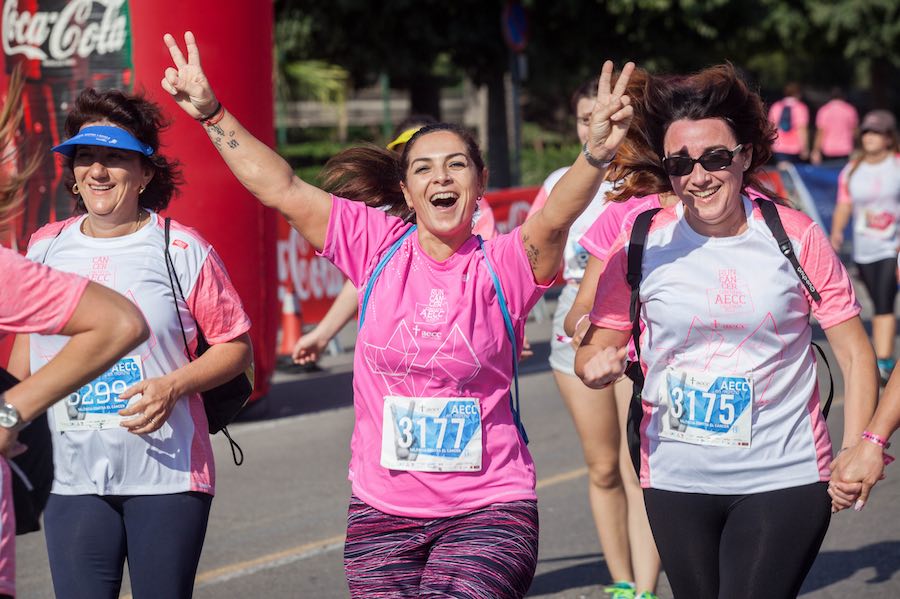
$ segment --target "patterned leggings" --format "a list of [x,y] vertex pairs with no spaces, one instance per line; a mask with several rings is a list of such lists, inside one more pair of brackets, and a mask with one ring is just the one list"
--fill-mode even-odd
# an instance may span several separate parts
[[366,504],[354,496],[350,501],[344,563],[351,597],[371,599],[449,596],[460,598],[510,599],[523,597],[530,587],[537,563],[538,543],[538,512],[536,501],[520,501],[494,504],[470,513],[446,518],[411,518],[386,514]]

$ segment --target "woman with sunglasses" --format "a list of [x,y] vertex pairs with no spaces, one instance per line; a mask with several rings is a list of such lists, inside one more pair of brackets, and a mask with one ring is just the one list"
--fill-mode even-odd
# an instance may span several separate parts
[[[785,598],[796,596],[825,536],[832,509],[827,489],[832,448],[820,407],[810,319],[814,315],[824,330],[844,375],[845,441],[855,444],[873,412],[877,387],[874,358],[858,315],[860,310],[850,280],[823,232],[804,214],[781,205],[774,206],[804,275],[817,291],[811,292],[780,248],[762,213],[773,205],[747,197],[748,185],[761,191],[757,170],[770,159],[773,134],[762,102],[730,65],[719,65],[678,81],[651,78],[640,101],[646,105],[645,126],[628,134],[645,136],[652,153],[624,169],[634,196],[651,191],[672,191],[681,202],[654,215],[645,239],[639,284],[640,364],[645,380],[641,399],[640,478],[651,527],[675,598]],[[599,282],[590,327],[576,356],[576,370],[588,386],[601,388],[616,381],[624,373],[626,348],[631,335],[631,289],[626,278],[629,240],[627,233],[613,246]]]

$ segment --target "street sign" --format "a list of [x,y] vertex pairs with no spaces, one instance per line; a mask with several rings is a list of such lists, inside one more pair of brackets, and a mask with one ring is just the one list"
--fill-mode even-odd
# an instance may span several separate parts
[[523,52],[527,44],[528,38],[528,26],[527,13],[519,0],[510,0],[505,5],[502,12],[502,23],[504,39],[508,47],[513,51],[519,53]]

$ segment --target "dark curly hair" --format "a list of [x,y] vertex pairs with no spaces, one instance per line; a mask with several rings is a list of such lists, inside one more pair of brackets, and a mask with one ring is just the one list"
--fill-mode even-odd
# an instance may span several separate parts
[[[105,120],[129,132],[139,140],[153,148],[154,154],[148,157],[141,154],[142,163],[154,170],[154,176],[139,198],[139,206],[157,212],[165,209],[184,181],[179,162],[159,154],[160,132],[169,126],[169,121],[165,119],[159,106],[138,94],[132,95],[117,89],[101,90],[87,88],[78,95],[67,117],[64,127],[67,138],[76,135],[85,124]],[[64,181],[69,189],[75,183],[72,158],[63,157]],[[81,197],[77,195],[76,212],[85,212],[86,208]]]
[[408,208],[402,192],[400,184],[405,181],[410,151],[422,136],[439,131],[452,132],[464,142],[468,155],[479,175],[484,172],[485,164],[477,143],[469,131],[456,124],[439,122],[424,126],[412,136],[399,156],[394,152],[369,144],[344,150],[330,159],[321,172],[324,190],[346,198],[363,201],[368,206],[385,208],[388,213],[415,222],[415,213]]
[[768,121],[765,105],[757,92],[753,90],[730,63],[708,68],[692,75],[683,77],[650,76],[639,86],[627,90],[636,110],[623,147],[643,148],[642,152],[623,152],[621,147],[611,170],[626,183],[616,191],[614,201],[620,201],[631,197],[672,191],[671,182],[662,165],[662,160],[665,154],[663,141],[669,126],[677,120],[721,119],[728,125],[738,142],[753,149],[750,167],[743,173],[742,190],[749,187],[775,200],[781,200],[758,177],[759,169],[771,159],[776,130]]

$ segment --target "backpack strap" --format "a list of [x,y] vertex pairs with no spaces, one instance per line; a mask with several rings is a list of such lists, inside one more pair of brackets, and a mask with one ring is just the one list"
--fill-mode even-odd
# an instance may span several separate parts
[[783,226],[776,204],[770,200],[756,198],[755,201],[759,207],[766,223],[777,243],[782,254],[789,260],[801,282],[807,290],[815,303],[821,303],[821,296],[801,265],[794,251],[793,246]]
[[359,321],[358,328],[361,329],[364,323],[366,309],[375,283],[389,261],[399,249],[405,239],[411,235],[417,228],[417,225],[413,225],[396,241],[392,244],[376,266],[371,275],[367,283],[359,313]]
[[633,224],[627,254],[627,272],[626,279],[631,289],[629,314],[632,324],[632,336],[638,360],[629,365],[627,374],[638,386],[636,375],[640,378],[640,388],[643,388],[643,374],[640,368],[640,306],[639,289],[642,277],[642,262],[647,235],[653,218],[663,208],[653,208],[638,215]]
[[498,299],[508,337],[512,346],[513,376],[513,386],[515,393],[510,389],[510,406],[516,426],[526,445],[530,442],[521,419],[521,409],[519,401],[518,370],[518,351],[513,323],[508,309],[508,305],[499,279],[488,255],[484,248],[483,238],[478,234],[477,238],[485,259],[485,263],[491,276]]
[[[175,269],[174,261],[169,251],[170,243],[170,228],[171,218],[166,217],[164,221],[165,257],[171,290],[173,294],[173,301],[187,357],[190,363],[195,359],[191,353],[177,302],[179,295],[186,305],[187,301]],[[244,454],[241,447],[232,439],[226,427],[222,427],[222,431],[228,440],[235,465],[240,466],[244,460]],[[195,325],[197,336],[197,354],[201,355],[208,346],[198,321]]]
[[625,374],[633,383],[626,424],[626,442],[636,475],[640,478],[641,458],[641,442],[640,429],[643,418],[642,395],[645,379],[640,363],[640,304],[639,289],[642,277],[642,262],[647,235],[653,218],[662,208],[653,208],[638,215],[633,224],[627,254],[627,273],[626,278],[631,290],[629,313],[632,324],[632,338],[638,360],[627,364]]

